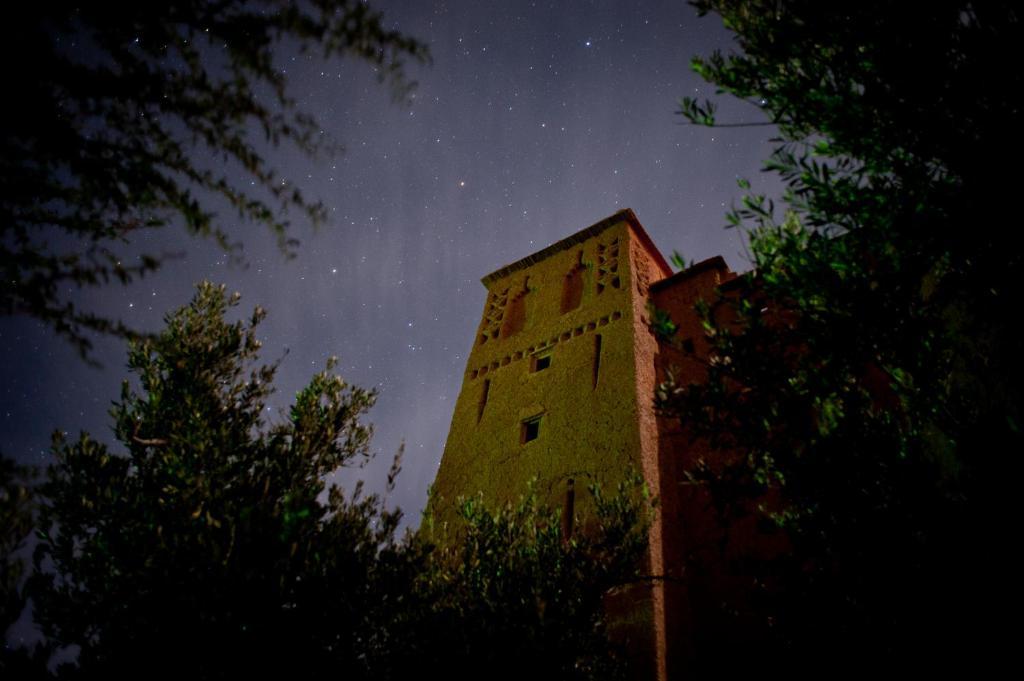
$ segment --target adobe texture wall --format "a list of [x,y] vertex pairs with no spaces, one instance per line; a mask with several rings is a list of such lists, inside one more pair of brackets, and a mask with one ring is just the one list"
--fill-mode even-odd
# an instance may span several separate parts
[[[536,476],[541,498],[553,506],[561,507],[568,485],[600,481],[605,489],[614,487],[631,467],[640,471],[661,502],[651,530],[647,566],[651,573],[680,577],[686,547],[678,527],[688,521],[687,496],[680,483],[682,437],[671,425],[658,419],[653,408],[654,390],[669,364],[681,362],[684,370],[700,381],[700,368],[670,346],[663,346],[649,329],[648,302],[668,311],[688,336],[699,340],[699,321],[692,308],[699,297],[710,299],[715,287],[734,276],[719,257],[674,275],[631,210],[624,210],[483,278],[487,293],[484,312],[474,341],[433,492],[430,510],[436,523],[453,519],[457,497],[482,493],[486,502],[498,505],[516,499]],[[664,680],[678,664],[669,657],[686,658],[691,626],[685,590],[668,579],[632,596],[637,608],[634,630],[624,632],[631,648],[650,663],[649,675]],[[586,516],[585,498],[580,494],[576,513]]]

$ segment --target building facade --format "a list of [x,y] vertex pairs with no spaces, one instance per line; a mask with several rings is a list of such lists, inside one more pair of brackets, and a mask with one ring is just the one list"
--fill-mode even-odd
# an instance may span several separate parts
[[[700,321],[693,308],[699,299],[712,300],[717,287],[736,277],[718,257],[674,274],[631,210],[626,209],[482,278],[488,296],[471,351],[430,503],[436,522],[452,518],[457,497],[482,493],[487,503],[500,504],[516,499],[536,477],[541,499],[559,508],[574,487],[598,480],[606,490],[620,482],[631,468],[641,472],[650,490],[660,499],[651,529],[647,561],[650,574],[666,576],[635,598],[643,631],[634,632],[631,648],[642,651],[654,678],[671,678],[693,644],[691,611],[681,575],[690,540],[699,532],[694,502],[680,485],[682,468],[694,455],[674,425],[658,418],[652,405],[656,387],[669,369],[700,381],[699,346],[702,337]],[[669,313],[687,350],[661,341],[649,328],[652,308]],[[588,509],[577,505],[577,512],[585,515]]]

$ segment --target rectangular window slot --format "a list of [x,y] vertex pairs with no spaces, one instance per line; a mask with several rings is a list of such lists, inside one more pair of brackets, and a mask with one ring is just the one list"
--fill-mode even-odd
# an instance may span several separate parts
[[602,336],[599,334],[595,334],[593,369],[593,389],[596,389],[598,383],[600,367],[602,344]]
[[485,379],[483,383],[482,392],[478,408],[478,423],[481,418],[488,400],[491,379]]
[[567,485],[562,517],[562,541],[567,544],[572,537],[574,526],[574,499],[575,495],[574,488],[574,479],[570,477],[567,481]]
[[547,355],[535,356],[532,359],[532,366],[531,368],[532,372],[538,372],[549,368],[551,363],[551,354],[545,354]]
[[534,440],[535,440],[539,437],[539,433],[542,416],[537,416],[523,421],[521,425],[521,445]]

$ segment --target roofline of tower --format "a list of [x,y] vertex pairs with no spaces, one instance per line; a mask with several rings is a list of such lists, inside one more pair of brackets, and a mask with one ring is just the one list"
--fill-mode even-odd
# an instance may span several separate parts
[[671,273],[671,268],[642,226],[632,209],[625,208],[584,229],[554,243],[543,249],[499,269],[483,277],[481,281],[486,288],[492,283],[501,279],[516,271],[522,270],[558,252],[566,250],[601,233],[614,225],[624,221],[630,225],[641,242],[664,272]]
[[729,267],[722,256],[718,255],[704,260],[695,264],[668,277],[654,282],[650,286],[650,291],[654,292],[670,286],[682,280],[704,271],[713,269],[725,272],[731,274]]

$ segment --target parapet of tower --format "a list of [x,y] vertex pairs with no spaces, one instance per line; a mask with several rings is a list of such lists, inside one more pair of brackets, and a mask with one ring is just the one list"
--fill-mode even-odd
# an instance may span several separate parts
[[[679,440],[671,425],[659,421],[653,407],[654,391],[670,360],[686,369],[686,357],[660,343],[649,327],[650,302],[669,312],[682,331],[699,337],[700,322],[692,308],[699,298],[710,299],[716,287],[735,276],[718,257],[674,274],[631,210],[626,209],[482,278],[487,294],[481,322],[474,338],[445,449],[433,489],[432,512],[437,523],[453,518],[455,498],[482,493],[486,502],[498,505],[518,498],[533,478],[540,480],[538,492],[550,505],[560,505],[572,486],[598,480],[607,490],[623,479],[629,469],[639,470],[661,502],[651,531],[647,565],[652,574],[670,575],[682,565],[682,545],[674,539],[663,543],[664,527],[674,525],[685,511],[678,489]],[[647,640],[633,646],[647,649],[653,677],[666,678],[672,639],[686,636],[681,607],[665,607],[683,597],[658,583],[642,599]]]

